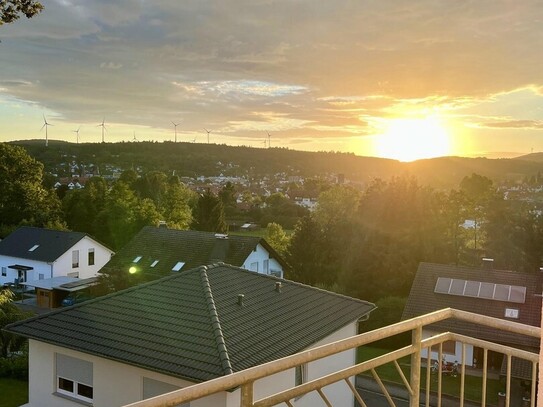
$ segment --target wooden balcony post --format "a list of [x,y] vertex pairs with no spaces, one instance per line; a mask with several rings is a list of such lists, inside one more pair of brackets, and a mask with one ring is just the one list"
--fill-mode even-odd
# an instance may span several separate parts
[[254,402],[253,387],[254,382],[247,382],[241,386],[241,396],[240,407],[252,407]]
[[422,328],[423,327],[419,326],[412,331],[412,346],[415,347],[415,352],[411,356],[411,361],[410,384],[411,388],[413,392],[410,399],[410,407],[419,407],[420,403],[420,387],[421,365],[421,350],[422,332]]

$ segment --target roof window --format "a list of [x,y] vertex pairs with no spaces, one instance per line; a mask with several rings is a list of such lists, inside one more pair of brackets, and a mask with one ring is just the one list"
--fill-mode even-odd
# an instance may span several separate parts
[[150,267],[153,268],[156,266],[159,261],[160,260],[155,260],[151,263]]
[[37,244],[33,246],[27,251],[32,252],[38,248],[39,246],[39,244]]
[[172,269],[172,271],[180,271],[181,269],[185,264],[184,262],[177,262],[175,266]]
[[137,256],[133,261],[133,263],[138,263],[142,258],[142,256]]

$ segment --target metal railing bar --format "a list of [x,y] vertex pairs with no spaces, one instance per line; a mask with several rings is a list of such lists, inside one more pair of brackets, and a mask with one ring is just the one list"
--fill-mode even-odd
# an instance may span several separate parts
[[505,407],[510,407],[510,399],[511,393],[510,395],[511,389],[511,379],[512,357],[509,353],[507,356],[507,364],[506,385],[506,403]]
[[531,388],[530,405],[531,407],[535,407],[537,380],[537,363],[532,362],[532,373]]
[[254,407],[264,407],[273,406],[282,402],[285,400],[289,400],[339,381],[356,375],[363,372],[388,363],[412,353],[412,346],[405,347],[347,368],[330,374],[289,389],[283,391],[258,400],[254,402]]
[[486,407],[486,403],[487,383],[487,377],[488,371],[487,373],[488,355],[488,349],[484,348],[483,351],[483,366],[482,387],[482,407]]
[[438,407],[441,407],[442,393],[442,370],[443,350],[443,343],[442,341],[439,345],[438,357],[439,361],[438,360],[439,365],[438,374],[437,372],[438,378]]
[[[431,357],[432,349],[433,348],[430,347],[426,348],[427,353],[426,362],[426,384],[425,403],[425,407],[430,407],[430,397],[431,375]],[[410,394],[411,392],[413,390],[410,390]]]
[[[451,318],[457,319],[533,337],[540,338],[540,332],[539,328],[462,311],[447,308],[372,331],[341,340],[333,343],[320,346],[306,351],[231,374],[148,399],[130,404],[124,407],[167,407],[194,400],[216,393],[236,388],[247,382],[254,381],[297,366],[306,363],[374,342],[379,339],[392,336]],[[491,344],[489,349],[493,350],[499,347],[498,352],[504,353],[504,346]],[[533,361],[532,357],[519,356],[522,351],[516,350],[514,356]],[[489,342],[470,339],[467,343],[473,344]],[[414,352],[410,346],[408,354]],[[507,355],[513,355],[512,351],[508,351]]]
[[393,362],[396,368],[396,369],[402,380],[410,395],[411,394],[412,395],[413,394],[413,390],[410,385],[409,382],[405,376],[405,375],[396,359]]
[[420,392],[421,360],[422,338],[422,326],[419,326],[412,331],[412,345],[415,349],[415,352],[411,354],[410,384],[412,391],[410,399],[410,407],[419,407],[420,401]]
[[461,365],[461,370],[460,391],[460,407],[464,407],[465,387],[465,373],[466,351],[466,343],[462,341]]
[[325,403],[327,407],[333,407],[329,400],[328,399],[323,392],[322,389],[317,389],[317,391],[320,396]]
[[344,380],[347,384],[351,390],[354,396],[360,405],[362,407],[367,407],[366,403],[364,401],[358,392],[355,387],[352,383],[348,378],[344,379]]
[[396,406],[393,400],[388,391],[383,383],[375,370],[376,369],[371,369],[371,372],[375,380],[379,386],[383,394],[387,400],[389,404],[390,407],[396,407]]
[[474,338],[459,334],[451,333],[451,339],[457,341],[461,342],[465,342],[471,345],[504,354],[508,356],[512,356],[523,359],[533,362],[539,362],[539,355],[535,353],[519,349]]
[[287,401],[286,399],[285,404],[287,404],[288,407],[294,407],[292,403],[288,400]]

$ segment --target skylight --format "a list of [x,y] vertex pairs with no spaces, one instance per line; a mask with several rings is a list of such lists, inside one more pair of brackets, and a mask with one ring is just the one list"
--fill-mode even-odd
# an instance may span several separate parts
[[506,302],[525,303],[526,291],[526,287],[491,283],[439,277],[436,283],[434,291],[436,293],[446,294],[460,296],[473,297]]
[[37,244],[33,246],[27,251],[32,252],[38,248],[39,246],[39,244]]
[[157,264],[159,261],[160,260],[155,260],[155,262],[154,260],[150,266],[152,268],[154,268]]
[[133,263],[137,263],[141,260],[142,256],[137,256],[133,261]]
[[172,271],[180,271],[181,269],[185,264],[184,262],[177,262],[175,266],[172,269]]

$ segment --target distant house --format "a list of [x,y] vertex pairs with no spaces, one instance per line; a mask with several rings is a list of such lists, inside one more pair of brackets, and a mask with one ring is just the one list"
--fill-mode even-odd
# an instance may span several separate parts
[[[373,304],[289,281],[222,264],[193,269],[67,308],[10,325],[6,330],[29,338],[29,402],[26,407],[58,407],[84,405],[99,407],[116,407],[233,373],[314,347],[356,335],[359,318],[365,318],[376,308]],[[354,349],[255,381],[254,389],[255,397],[263,397],[353,365],[357,355]],[[222,407],[240,405],[240,392],[239,388],[206,397],[194,404],[203,407]],[[326,387],[326,395],[334,406],[351,406],[355,403],[349,387],[340,382]],[[317,394],[308,394],[292,401],[294,406],[315,406],[322,402]]]
[[103,245],[84,233],[61,231],[31,227],[20,227],[0,242],[0,285],[26,283],[62,276],[81,278],[95,277],[100,269],[110,260],[113,251]]
[[[530,274],[518,272],[491,269],[487,268],[483,269],[440,264],[420,263],[403,314],[403,320],[449,307],[520,323],[540,327],[542,300],[540,295],[543,279],[541,274]],[[438,332],[451,331],[477,338],[507,345],[521,346],[528,350],[539,351],[539,340],[490,328],[484,328],[479,325],[456,321],[446,321],[435,326],[435,330],[430,330],[423,333],[426,338]],[[443,345],[444,356],[447,362],[462,361],[462,344],[450,342]],[[480,367],[483,359],[483,350],[466,344],[466,366]],[[502,367],[503,355],[489,351],[488,367],[499,371]],[[530,378],[531,369],[527,370],[513,359],[513,374],[521,379]],[[434,361],[438,359],[437,351],[433,351],[431,356]]]
[[282,277],[287,264],[282,258],[264,239],[259,237],[218,234],[209,232],[169,229],[165,226],[155,227],[149,226],[144,228],[119,251],[104,268],[103,272],[110,273],[121,271],[127,272],[132,267],[136,267],[139,271],[153,275],[163,276],[175,272],[185,271],[198,266],[218,262],[222,262],[260,273]]

